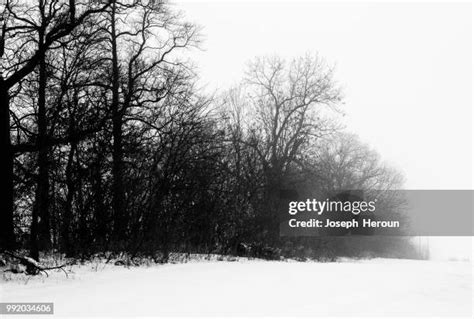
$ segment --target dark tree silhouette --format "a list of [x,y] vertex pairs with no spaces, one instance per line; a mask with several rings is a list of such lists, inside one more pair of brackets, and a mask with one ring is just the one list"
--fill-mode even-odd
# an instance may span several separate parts
[[[1,236],[2,246],[12,247],[15,242],[13,223],[14,197],[13,172],[14,155],[26,151],[39,151],[38,157],[42,167],[40,174],[44,179],[47,173],[46,144],[52,143],[46,141],[45,134],[46,120],[44,116],[44,94],[41,94],[45,85],[45,57],[48,51],[60,40],[67,36],[78,26],[92,16],[105,10],[110,4],[100,4],[93,2],[78,4],[74,1],[70,1],[66,4],[58,1],[39,0],[34,6],[20,1],[5,1],[1,8],[2,14],[1,56],[3,72],[0,77],[0,134],[1,148],[4,152],[2,170],[2,187],[5,191],[5,196],[1,203]],[[20,89],[24,79],[38,67],[40,74],[38,96],[38,139],[35,145],[16,143],[11,141],[10,126],[11,99],[15,96],[14,89]],[[42,228],[44,233],[48,232],[47,191],[47,182],[37,190],[39,201],[36,206],[36,214],[42,216]]]
[[[1,19],[0,53],[2,72],[0,79],[0,139],[3,198],[0,202],[0,249],[29,265],[31,274],[48,269],[38,263],[42,253],[60,252],[71,258],[87,259],[98,254],[126,254],[130,265],[139,256],[150,256],[157,262],[167,262],[172,252],[219,253],[278,259],[281,253],[292,257],[303,251],[323,251],[324,245],[314,239],[285,241],[279,237],[279,207],[316,189],[322,193],[347,188],[391,188],[401,184],[400,175],[381,164],[377,155],[352,136],[340,134],[337,118],[341,95],[332,70],[321,57],[308,55],[288,61],[275,57],[258,58],[251,62],[240,85],[230,91],[210,97],[198,84],[198,77],[188,57],[189,49],[200,46],[200,28],[187,22],[175,8],[165,1],[141,0],[79,1],[69,0],[7,0],[0,5]],[[28,249],[30,257],[20,256]]]

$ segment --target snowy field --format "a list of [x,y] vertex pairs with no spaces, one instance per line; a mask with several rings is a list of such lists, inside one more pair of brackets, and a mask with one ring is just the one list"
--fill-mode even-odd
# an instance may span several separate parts
[[5,275],[1,282],[1,300],[15,302],[55,302],[55,315],[100,316],[171,316],[178,315],[185,316],[198,315],[211,316],[220,315],[245,316],[252,315],[285,316],[307,315],[316,316],[374,315],[379,316],[460,316],[472,317],[472,264],[468,262],[444,262],[383,259],[357,261],[349,260],[336,263],[292,262],[275,262],[254,260],[198,262],[127,268],[110,265],[97,265],[75,266],[69,270],[74,271],[67,279],[62,271],[51,273],[50,277],[38,276],[29,280],[5,280]]

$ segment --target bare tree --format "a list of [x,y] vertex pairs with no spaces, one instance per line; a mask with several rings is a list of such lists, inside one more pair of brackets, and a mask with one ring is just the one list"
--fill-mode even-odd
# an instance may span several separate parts
[[[168,86],[173,82],[166,79],[172,77],[173,70],[182,66],[182,62],[171,56],[181,49],[195,45],[199,42],[198,29],[195,25],[182,21],[180,14],[172,11],[167,3],[160,1],[143,1],[125,2],[113,1],[107,14],[105,30],[110,42],[111,62],[111,101],[113,148],[112,154],[113,160],[112,172],[113,181],[114,237],[125,239],[126,231],[127,210],[125,204],[124,173],[124,129],[127,123],[138,120],[146,125],[145,117],[141,116],[160,101],[173,89]],[[127,47],[126,51],[118,48]]]
[[[21,88],[22,82],[44,61],[46,53],[60,40],[67,36],[78,26],[90,17],[105,10],[109,5],[109,3],[102,4],[94,1],[77,3],[73,0],[66,1],[52,0],[38,0],[35,5],[31,3],[12,0],[6,0],[0,7],[2,14],[2,29],[0,39],[0,56],[2,60],[0,82],[0,147],[4,153],[2,166],[2,186],[5,196],[0,205],[1,217],[0,222],[1,246],[11,247],[14,243],[13,218],[14,203],[13,193],[13,163],[15,154],[32,150],[37,151],[42,150],[45,143],[44,134],[39,134],[38,142],[35,146],[12,143],[10,131],[11,123],[11,100]],[[43,98],[39,95],[38,106],[40,116],[43,108]],[[41,115],[41,132],[44,132],[45,122]],[[40,72],[44,81],[44,72]],[[44,64],[40,69],[44,71]],[[39,92],[43,91],[41,86]],[[39,208],[44,207],[42,203]],[[41,194],[45,193],[40,190]]]
[[[406,202],[402,192],[398,192],[403,186],[405,179],[401,172],[382,161],[379,154],[361,141],[356,135],[342,132],[329,137],[314,147],[308,156],[304,171],[307,177],[307,188],[321,196],[337,196],[352,196],[366,201],[377,200],[377,213],[386,216],[395,216],[400,220],[407,217],[403,215]],[[338,214],[338,218],[351,218],[346,214]]]
[[379,190],[400,189],[404,181],[403,175],[395,169],[382,162],[379,154],[361,141],[356,135],[342,132],[334,135],[329,138],[325,139],[313,147],[307,155],[308,167],[317,180],[320,190],[328,194],[332,192],[342,190]]
[[320,137],[335,130],[333,122],[327,120],[326,116],[329,110],[335,110],[342,98],[340,90],[334,80],[333,75],[333,69],[327,66],[324,60],[320,57],[307,55],[293,60],[289,63],[279,57],[270,57],[258,58],[250,63],[239,103],[249,110],[248,115],[246,133],[240,142],[253,148],[260,160],[265,178],[265,206],[266,214],[265,223],[269,225],[273,233],[271,237],[275,238],[278,227],[278,220],[275,215],[277,199],[291,165],[300,159],[305,147]]

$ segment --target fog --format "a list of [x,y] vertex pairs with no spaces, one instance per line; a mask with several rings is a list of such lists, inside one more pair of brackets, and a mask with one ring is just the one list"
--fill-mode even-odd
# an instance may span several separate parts
[[[200,1],[182,0],[177,2],[187,18],[203,26],[204,41],[201,52],[192,55],[201,75],[201,83],[210,91],[227,88],[241,80],[247,62],[258,55],[278,55],[289,58],[307,53],[317,52],[336,68],[337,78],[345,90],[344,123],[349,131],[356,132],[363,140],[376,149],[387,162],[403,171],[406,177],[406,189],[472,189],[472,144],[472,26],[472,3],[395,3],[379,2],[361,3],[353,1],[348,3],[333,3],[313,1]],[[432,259],[447,259],[472,258],[472,243],[470,237],[433,237],[426,240]]]

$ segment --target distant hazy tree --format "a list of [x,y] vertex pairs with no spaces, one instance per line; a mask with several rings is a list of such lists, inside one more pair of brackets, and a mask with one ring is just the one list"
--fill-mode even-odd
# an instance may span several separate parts
[[243,91],[240,103],[248,109],[248,124],[245,137],[241,139],[241,143],[248,145],[254,149],[262,166],[265,183],[265,222],[273,233],[269,236],[274,239],[277,237],[278,219],[275,214],[277,199],[289,169],[301,156],[306,147],[322,136],[334,131],[334,122],[327,120],[328,111],[336,109],[342,98],[340,90],[335,82],[333,69],[327,66],[326,62],[321,57],[308,55],[288,62],[278,57],[269,57],[257,58],[249,64],[247,75],[242,87]]
[[379,189],[383,190],[392,189],[398,189],[403,185],[404,177],[400,172],[386,164],[382,161],[379,154],[361,141],[357,135],[346,133],[337,133],[314,146],[307,156],[311,169],[317,178],[321,189],[324,191],[329,192],[336,190],[362,190]]
[[403,188],[405,179],[402,173],[381,160],[380,156],[376,151],[365,144],[355,135],[341,132],[318,143],[309,153],[304,171],[308,182],[308,188],[322,196],[332,196],[341,192],[350,191],[357,191],[367,200],[377,199],[377,211],[386,215],[395,214],[401,219],[405,202],[401,193],[396,191]]
[[[377,200],[375,213],[369,212],[355,217],[368,216],[376,220],[379,213],[383,213],[386,217],[401,220],[405,220],[404,209],[405,202],[402,193],[395,191],[403,187],[404,177],[402,173],[384,162],[376,151],[361,141],[357,135],[344,132],[337,132],[324,138],[307,148],[299,163],[299,188],[302,198],[316,198],[322,200],[329,198],[342,201],[366,201]],[[379,240],[367,236],[355,237],[331,237],[347,235],[352,232],[342,229],[326,230],[326,236],[303,239],[295,241],[314,248],[314,253],[317,257],[354,256],[388,253],[404,241],[397,238]],[[350,220],[355,216],[344,212],[336,212],[331,214],[331,219],[344,220]],[[361,228],[351,234],[372,235],[372,231]],[[324,214],[321,218],[328,218]]]

